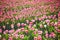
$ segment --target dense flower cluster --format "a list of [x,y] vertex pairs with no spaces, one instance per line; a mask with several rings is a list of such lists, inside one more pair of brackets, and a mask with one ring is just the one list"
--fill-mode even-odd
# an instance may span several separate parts
[[[54,11],[54,14],[59,11],[59,5],[60,7],[59,2],[60,1],[52,0],[1,0],[0,3],[0,22],[6,21],[4,22],[6,22],[10,20],[13,21],[15,21],[15,19],[18,20],[18,19],[27,18],[31,18],[32,16],[37,17],[45,14],[49,14],[53,13]],[[52,13],[50,13],[50,12],[51,12]],[[23,16],[23,14],[24,14],[24,15]]]
[[60,2],[59,4],[60,1],[58,0],[59,1],[55,0],[0,0],[0,39],[3,40],[58,40],[58,36],[60,32],[59,28],[57,27],[60,26],[60,20],[58,20],[58,16],[60,19]]
[[[58,32],[57,29],[58,31],[57,26],[58,28],[57,23],[57,17],[56,16],[58,15],[54,15],[48,16],[44,15],[40,18],[29,20],[25,20],[25,22],[24,23],[20,22],[16,23],[17,24],[13,24],[9,25],[11,24],[7,24],[5,25],[0,27],[0,35],[1,37],[0,38],[3,37],[3,40],[8,40],[6,39],[11,40],[58,40],[57,36]],[[2,28],[1,29],[1,27],[2,27]],[[3,34],[2,35],[2,33],[3,33]]]

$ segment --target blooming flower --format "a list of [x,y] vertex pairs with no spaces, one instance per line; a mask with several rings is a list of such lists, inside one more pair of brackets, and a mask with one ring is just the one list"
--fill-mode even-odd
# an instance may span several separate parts
[[33,24],[33,22],[30,22],[30,24]]
[[10,36],[8,40],[13,40],[12,36],[11,38]]
[[36,30],[35,32],[34,30],[34,34],[37,34]]
[[20,23],[17,23],[17,27],[20,27]]
[[34,31],[35,29],[32,27],[33,28],[29,28]]
[[50,20],[46,20],[46,23],[50,23]]
[[27,25],[29,22],[29,20],[26,20]]
[[40,28],[43,28],[43,26],[44,25],[40,24]]
[[14,28],[14,24],[11,24],[11,28]]
[[25,33],[28,33],[28,30],[25,30]]
[[7,28],[5,27],[7,26],[3,26],[3,29]]
[[57,29],[57,32],[60,33],[60,29]]
[[6,33],[8,33],[8,30],[5,30]]
[[37,37],[34,37],[34,40],[37,40]]
[[14,34],[14,37],[17,39],[19,35],[18,34]]
[[59,10],[58,17],[60,17],[60,12]]
[[5,30],[3,33],[4,34],[6,34]]
[[[13,37],[15,39],[19,38],[18,39],[20,38],[21,40],[25,40],[23,39],[27,40],[31,39],[36,40],[42,40],[46,38],[47,39],[49,40],[50,38],[48,37],[51,37],[51,40],[52,40],[56,37],[57,39],[57,33],[60,33],[60,31],[57,26],[60,26],[60,24],[59,20],[56,19],[59,17],[60,19],[60,13],[59,8],[60,4],[59,6],[60,2],[59,0],[58,1],[54,0],[1,0],[0,3],[0,33],[4,33],[1,35],[0,36],[1,38],[4,34],[5,36],[4,35],[3,40],[13,40]],[[50,33],[50,31],[51,27],[49,26],[54,26],[53,31],[52,29]],[[10,25],[11,29],[9,27]],[[58,15],[58,17],[56,16]],[[22,23],[21,21],[22,19]],[[16,27],[15,25],[16,23]],[[47,32],[44,32],[45,31]],[[32,34],[33,33],[35,34]],[[43,36],[43,39],[42,38]],[[6,39],[7,38],[9,39]]]
[[42,39],[41,35],[38,35],[38,40],[42,40]]
[[21,31],[24,31],[24,28],[21,28]]
[[0,33],[2,33],[2,29],[0,29]]
[[52,33],[48,36],[51,37],[55,38],[55,36],[56,36],[54,32],[50,32]]
[[14,32],[14,30],[9,30],[9,32],[10,34]]
[[56,26],[57,28],[58,25],[57,21],[56,23],[55,21],[54,26]]
[[21,23],[21,26],[24,27],[26,25],[23,23]]
[[35,20],[30,20],[33,22],[35,22]]
[[42,31],[38,31],[38,34],[42,34],[43,32]]
[[20,34],[20,38],[23,39],[24,37],[23,33],[21,36]]
[[46,32],[45,36],[47,39],[49,35],[47,31]]
[[54,26],[54,22],[49,23],[53,26]]

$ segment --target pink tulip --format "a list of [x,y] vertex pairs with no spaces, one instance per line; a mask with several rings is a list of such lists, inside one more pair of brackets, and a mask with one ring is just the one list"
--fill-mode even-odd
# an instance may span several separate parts
[[21,29],[17,29],[13,34],[16,34],[21,31]]
[[58,25],[58,23],[56,23],[53,25],[57,27]]
[[52,33],[48,36],[51,37],[55,38],[55,36],[56,36],[54,32],[50,32]]
[[51,19],[51,16],[48,16],[49,19]]
[[46,20],[46,23],[50,23],[50,20]]
[[15,19],[18,20],[18,16],[15,16]]
[[43,32],[42,31],[38,31],[38,34],[42,34]]
[[28,33],[28,30],[25,30],[25,33]]
[[26,20],[26,23],[29,23],[29,20]]
[[34,37],[34,40],[37,40],[37,37]]
[[38,35],[38,40],[42,40],[42,39],[41,35]]
[[6,27],[7,26],[3,26],[4,30]]
[[54,26],[54,22],[52,22],[49,24]]
[[30,23],[29,26],[32,26],[34,24]]
[[6,33],[8,33],[8,30],[5,30]]
[[33,22],[35,22],[35,20],[30,20]]
[[40,28],[43,28],[43,26],[44,25],[40,24]]
[[60,33],[60,29],[57,29],[57,32]]
[[20,38],[23,39],[24,37],[23,33],[21,36],[20,34]]
[[46,15],[42,15],[44,16],[41,18],[45,19],[46,17]]
[[15,31],[13,30],[9,30],[9,33],[13,33]]
[[6,34],[5,30],[3,33],[4,34]]
[[35,29],[32,27],[33,28],[29,28],[34,31]]
[[10,36],[8,40],[13,40],[12,36],[11,38]]
[[43,18],[39,18],[40,22],[42,19]]
[[21,26],[24,27],[25,25],[26,24],[22,23]]
[[19,35],[18,34],[14,34],[14,37],[17,39]]
[[33,22],[30,22],[30,24],[33,24]]
[[58,17],[60,17],[60,12],[59,10]]
[[2,29],[0,29],[0,33],[2,33]]
[[0,15],[2,15],[2,12],[0,10]]
[[37,34],[36,30],[35,32],[34,30],[34,34]]
[[48,38],[48,34],[49,35],[46,31],[45,37]]
[[17,27],[20,27],[20,23],[17,23]]
[[58,24],[60,24],[60,21],[58,21]]
[[14,28],[14,24],[11,24],[11,28]]
[[21,27],[21,31],[24,31],[26,29],[22,28]]

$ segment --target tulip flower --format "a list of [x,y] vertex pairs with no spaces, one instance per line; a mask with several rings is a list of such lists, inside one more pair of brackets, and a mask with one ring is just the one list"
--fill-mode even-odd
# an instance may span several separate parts
[[43,32],[42,31],[38,31],[38,34],[42,34]]
[[11,38],[10,36],[8,40],[13,40],[12,36]]
[[38,39],[38,40],[42,40],[42,38],[39,34]]
[[11,24],[11,28],[14,28],[14,24]]
[[37,37],[34,37],[34,40],[37,40]]
[[0,33],[2,33],[2,29],[0,29]]
[[25,33],[28,33],[28,30],[25,30]]
[[54,32],[50,32],[52,33],[48,36],[51,37],[55,38],[55,36],[56,36]]
[[21,36],[20,34],[20,38],[23,39],[24,37],[23,33]]
[[17,23],[17,27],[20,27],[20,23]]

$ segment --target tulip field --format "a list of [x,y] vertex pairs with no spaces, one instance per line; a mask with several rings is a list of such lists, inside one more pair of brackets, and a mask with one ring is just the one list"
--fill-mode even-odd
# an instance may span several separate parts
[[60,0],[0,0],[0,40],[60,40]]

